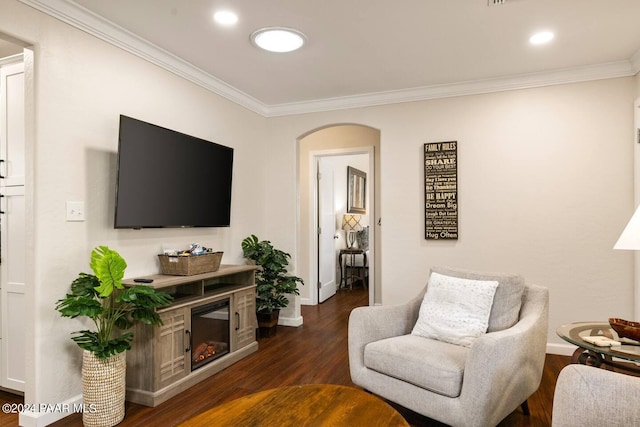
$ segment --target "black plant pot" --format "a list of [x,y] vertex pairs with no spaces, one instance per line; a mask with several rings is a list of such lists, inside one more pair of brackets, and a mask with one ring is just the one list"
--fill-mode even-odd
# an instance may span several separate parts
[[260,337],[264,338],[268,338],[273,336],[276,334],[279,315],[279,310],[275,310],[269,313],[257,313],[258,324]]

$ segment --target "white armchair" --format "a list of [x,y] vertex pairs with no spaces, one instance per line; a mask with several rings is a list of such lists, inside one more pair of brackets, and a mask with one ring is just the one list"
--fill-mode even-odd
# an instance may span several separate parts
[[618,427],[640,426],[640,407],[638,403],[640,399],[640,378],[584,365],[568,365],[560,373],[556,386],[553,403],[552,426],[557,427],[590,426],[601,426]]
[[[454,426],[494,426],[521,405],[527,411],[526,399],[539,388],[545,358],[548,318],[548,289],[536,286],[525,286],[521,276],[498,274],[488,274],[442,268],[432,270],[459,277],[480,280],[495,280],[499,282],[489,320],[489,332],[476,339],[469,348],[410,334],[417,320],[426,287],[419,296],[404,305],[364,307],[353,309],[349,321],[349,359],[352,381],[366,390],[430,418]],[[516,307],[514,324],[499,331],[499,323],[504,323],[505,303],[518,299],[519,312]]]

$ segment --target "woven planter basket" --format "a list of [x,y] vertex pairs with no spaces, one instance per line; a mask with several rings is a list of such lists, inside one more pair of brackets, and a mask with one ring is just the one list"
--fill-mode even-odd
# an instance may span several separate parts
[[92,352],[85,350],[83,356],[82,376],[83,388],[83,401],[85,409],[83,413],[83,424],[87,427],[109,427],[117,425],[124,419],[125,409],[125,395],[126,353],[122,352],[105,359],[99,359]]

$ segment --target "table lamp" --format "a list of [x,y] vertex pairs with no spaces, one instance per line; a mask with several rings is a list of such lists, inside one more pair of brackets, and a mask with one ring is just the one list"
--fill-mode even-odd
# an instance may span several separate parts
[[634,214],[626,226],[615,245],[614,244],[614,249],[632,250],[640,250],[640,207],[638,207]]
[[347,243],[347,248],[351,249],[355,240],[355,235],[354,231],[358,231],[362,230],[362,226],[360,223],[361,216],[356,214],[346,214],[343,216],[342,229],[346,231]]

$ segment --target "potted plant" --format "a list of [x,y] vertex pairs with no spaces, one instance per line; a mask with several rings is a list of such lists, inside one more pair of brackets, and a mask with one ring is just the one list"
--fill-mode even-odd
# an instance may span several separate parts
[[253,261],[261,267],[256,273],[256,309],[261,337],[271,337],[276,331],[280,309],[285,307],[290,303],[286,295],[299,295],[298,284],[304,284],[301,278],[288,274],[286,268],[289,264],[290,254],[275,248],[270,241],[264,240],[260,241],[254,234],[242,240],[242,246],[244,257]]
[[94,274],[81,273],[71,284],[71,292],[57,302],[56,309],[62,316],[71,318],[86,317],[92,320],[96,330],[83,330],[75,332],[72,338],[84,351],[82,372],[84,413],[83,420],[84,426],[112,426],[121,422],[124,417],[125,385],[125,351],[131,348],[133,333],[124,331],[131,328],[136,322],[157,326],[163,324],[155,309],[170,304],[171,296],[147,286],[133,286],[125,289],[122,282],[127,263],[117,252],[105,246],[99,246],[92,251],[90,266]]

